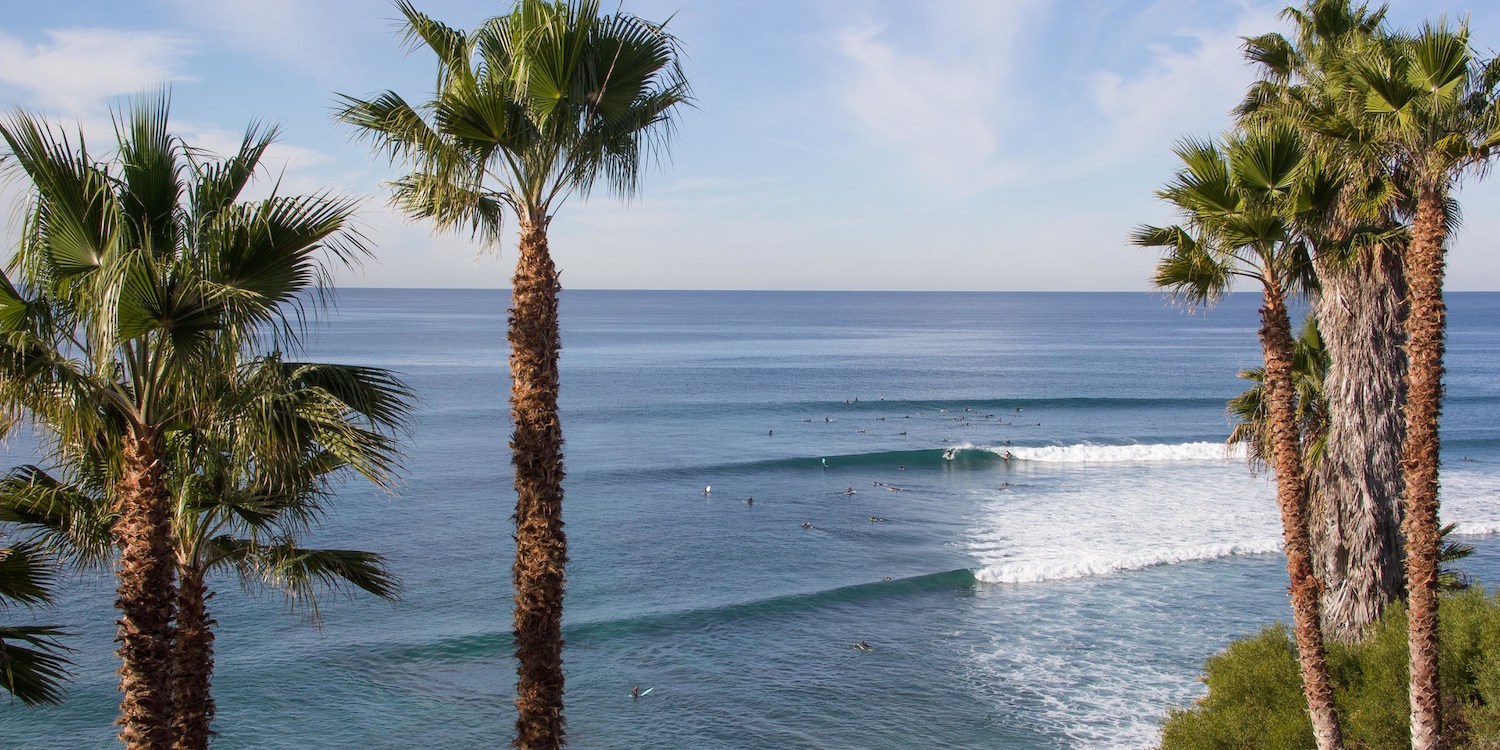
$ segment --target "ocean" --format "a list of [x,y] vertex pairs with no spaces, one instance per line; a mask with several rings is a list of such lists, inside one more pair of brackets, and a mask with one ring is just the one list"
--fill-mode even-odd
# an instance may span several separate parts
[[[1210,312],[1188,314],[1144,293],[563,292],[562,406],[567,468],[565,512],[571,555],[565,620],[568,728],[571,747],[712,750],[736,748],[1151,748],[1166,710],[1202,696],[1202,661],[1233,639],[1290,616],[1272,483],[1224,448],[1226,399],[1245,389],[1236,372],[1258,364],[1256,295],[1238,293]],[[510,641],[511,488],[504,360],[504,291],[346,289],[310,336],[308,358],[399,370],[421,397],[398,494],[347,483],[312,543],[381,552],[406,586],[399,604],[329,595],[320,600],[321,625],[274,593],[216,580],[218,749],[503,747],[512,733],[514,672]],[[1484,581],[1500,578],[1500,294],[1452,294],[1444,432],[1443,515],[1479,551],[1460,567]],[[2,616],[67,625],[77,669],[61,708],[0,705],[0,746],[22,750],[112,747],[117,702],[110,575],[70,575],[59,607]],[[0,450],[4,467],[29,460],[30,443],[19,437]]]

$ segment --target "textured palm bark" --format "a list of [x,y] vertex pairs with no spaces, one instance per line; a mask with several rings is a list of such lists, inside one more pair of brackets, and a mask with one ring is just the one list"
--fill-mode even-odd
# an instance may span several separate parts
[[1315,740],[1319,750],[1339,750],[1343,745],[1320,625],[1320,583],[1314,575],[1308,528],[1308,500],[1306,478],[1303,468],[1300,430],[1296,420],[1293,380],[1293,341],[1285,302],[1276,291],[1268,288],[1261,311],[1262,325],[1260,333],[1266,367],[1264,381],[1268,403],[1277,489],[1277,500],[1281,513],[1296,641],[1304,689]]
[[522,224],[517,268],[513,279],[512,306],[509,329],[512,415],[514,423],[512,446],[517,490],[514,633],[518,663],[517,703],[517,734],[512,746],[521,750],[550,750],[564,746],[562,639],[561,624],[567,555],[562,516],[563,488],[562,434],[557,407],[559,388],[558,358],[561,346],[558,313],[559,276],[548,252],[545,220]]
[[174,667],[174,750],[206,750],[211,734],[211,724],[216,709],[211,694],[211,680],[214,663],[213,647],[215,622],[208,613],[206,602],[209,595],[201,568],[181,566],[180,571],[177,610],[177,630]]
[[128,750],[166,750],[172,742],[172,623],[174,612],[174,559],[170,539],[170,511],[156,435],[131,433],[122,443],[122,473],[116,493],[118,519],[112,531],[120,553],[117,570],[118,646],[120,683],[122,695],[119,738]]
[[1405,278],[1398,253],[1378,247],[1341,266],[1321,261],[1318,270],[1322,288],[1316,307],[1320,331],[1330,359],[1324,382],[1328,411],[1327,441],[1321,460],[1309,469],[1309,494],[1312,504],[1310,528],[1314,575],[1323,582],[1322,619],[1325,636],[1347,643],[1358,640],[1404,589],[1401,524],[1401,444],[1406,430],[1402,410],[1405,400]]
[[1410,314],[1407,321],[1409,370],[1406,412],[1406,440],[1402,458],[1405,492],[1406,571],[1409,605],[1410,692],[1412,744],[1414,750],[1436,750],[1442,746],[1438,650],[1438,557],[1441,543],[1438,516],[1439,420],[1441,403],[1446,309],[1442,294],[1445,231],[1442,192],[1431,187],[1420,190],[1405,263],[1410,289]]

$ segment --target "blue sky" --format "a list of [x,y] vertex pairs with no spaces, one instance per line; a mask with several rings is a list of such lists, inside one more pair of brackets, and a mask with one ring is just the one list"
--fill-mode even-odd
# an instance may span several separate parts
[[[727,289],[1144,290],[1155,256],[1126,240],[1133,225],[1171,219],[1152,193],[1173,171],[1172,144],[1182,136],[1218,133],[1252,75],[1239,54],[1240,37],[1284,28],[1276,14],[1285,3],[1218,0],[625,0],[625,11],[670,24],[684,47],[697,107],[682,113],[670,158],[648,174],[642,194],[628,203],[601,195],[564,204],[553,224],[551,246],[569,288]],[[71,0],[14,5],[0,21],[0,106],[30,108],[89,132],[98,144],[109,132],[110,111],[132,94],[170,83],[175,129],[194,145],[227,152],[252,120],[280,124],[283,136],[270,161],[285,191],[333,190],[367,197],[360,219],[377,250],[376,259],[337,280],[348,286],[506,287],[515,251],[508,244],[489,249],[406,222],[386,206],[383,182],[398,173],[331,118],[335,92],[366,96],[388,88],[419,101],[431,85],[435,62],[398,44],[394,7],[378,0]],[[1455,290],[1500,289],[1500,185],[1485,182],[1464,190],[1465,225],[1451,247],[1448,287]],[[1390,17],[1404,27],[1428,18],[1469,16],[1480,49],[1500,48],[1500,3],[1393,0]],[[509,4],[466,0],[416,0],[417,8],[455,27],[470,28]],[[12,211],[0,216],[7,243],[16,236]]]

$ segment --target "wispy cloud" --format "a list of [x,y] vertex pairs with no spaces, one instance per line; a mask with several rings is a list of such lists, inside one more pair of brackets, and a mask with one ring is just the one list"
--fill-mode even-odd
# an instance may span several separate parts
[[374,17],[395,15],[394,9],[387,4],[341,0],[197,0],[170,0],[172,7],[189,24],[244,52],[299,68],[308,76],[318,77],[344,70],[351,37],[368,26],[381,24]]
[[1179,29],[1173,33],[1179,44],[1152,44],[1148,64],[1132,75],[1101,71],[1090,78],[1089,89],[1098,112],[1104,117],[1104,136],[1087,156],[1092,163],[1126,157],[1147,148],[1165,152],[1173,141],[1185,134],[1212,135],[1230,126],[1229,112],[1240,100],[1256,73],[1243,58],[1241,38],[1283,28],[1273,7],[1245,7],[1229,25],[1216,28]]
[[23,92],[26,103],[74,116],[98,114],[110,97],[138,92],[178,80],[192,80],[179,72],[181,63],[189,54],[189,45],[179,37],[168,33],[97,28],[71,28],[46,30],[46,42],[34,43],[0,32],[0,83]]
[[922,35],[887,34],[892,22],[869,19],[840,29],[828,39],[843,65],[835,81],[839,87],[838,102],[856,134],[885,153],[893,165],[946,192],[965,193],[983,189],[1006,179],[1011,168],[1000,147],[1007,123],[1007,93],[1012,73],[1024,49],[1017,43],[1027,27],[1048,5],[1044,0],[1020,0],[998,3],[987,0],[969,0],[919,6],[916,19],[906,19],[924,30]]

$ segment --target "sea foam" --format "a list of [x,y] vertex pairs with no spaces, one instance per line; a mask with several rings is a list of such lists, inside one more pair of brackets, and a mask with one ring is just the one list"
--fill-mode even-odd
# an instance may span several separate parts
[[1191,442],[1175,444],[1098,445],[1084,444],[1032,447],[989,447],[984,449],[1002,456],[1008,453],[1014,458],[1026,461],[1054,463],[1117,463],[1245,460],[1245,452],[1242,446],[1228,446],[1220,442]]
[[1278,553],[1283,546],[1279,540],[1267,538],[1243,543],[1209,544],[1197,546],[1149,550],[1131,553],[1091,555],[1083,553],[1064,559],[1020,561],[986,566],[975,573],[975,579],[988,583],[1033,583],[1108,575],[1121,572],[1134,571],[1164,565],[1247,555]]

